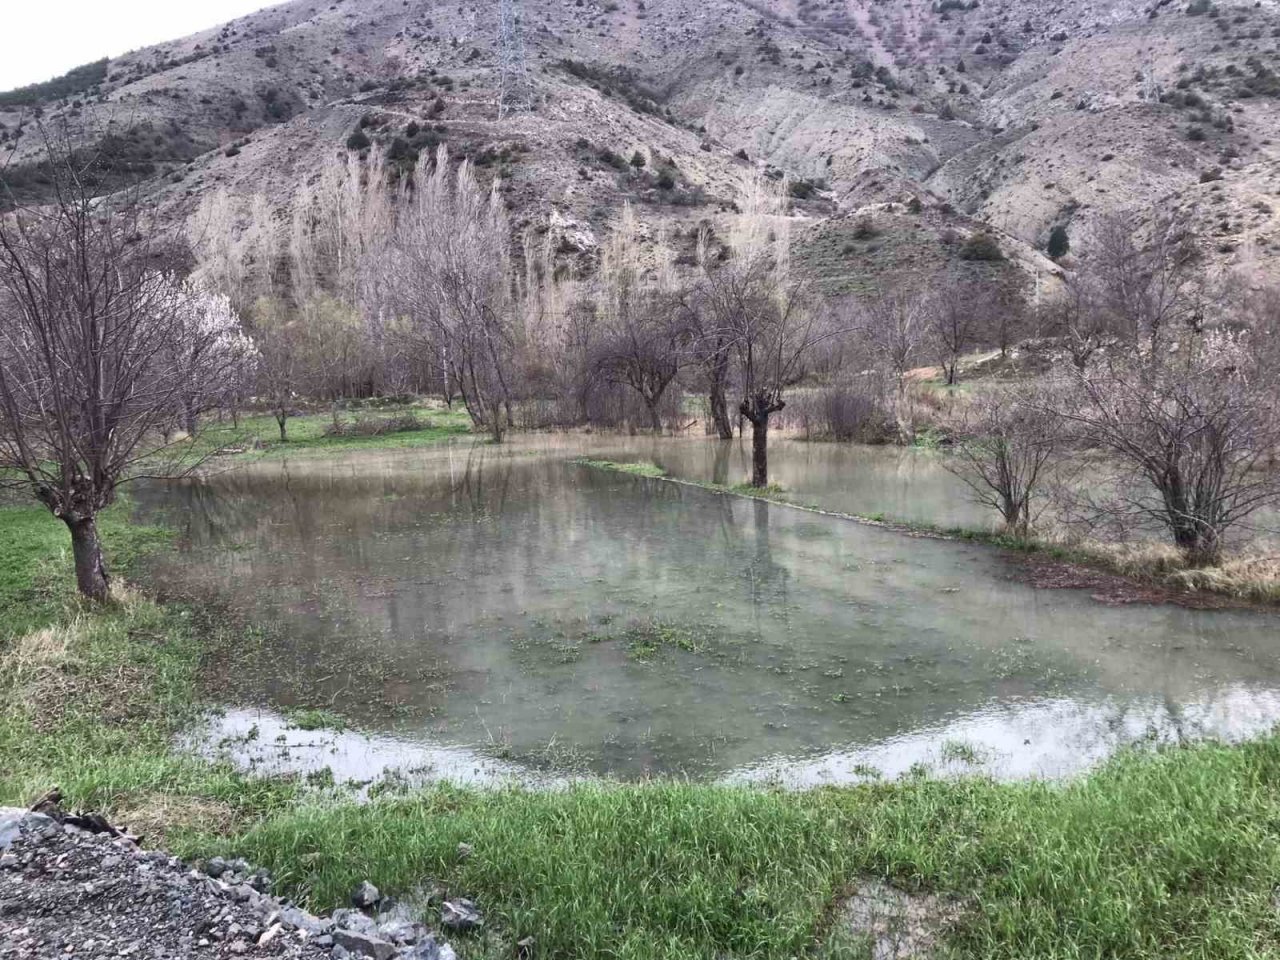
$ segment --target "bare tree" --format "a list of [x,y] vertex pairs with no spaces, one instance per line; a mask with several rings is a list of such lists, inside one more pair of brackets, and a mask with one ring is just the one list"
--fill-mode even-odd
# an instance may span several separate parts
[[1141,233],[1135,226],[1132,214],[1114,213],[1103,218],[1095,230],[1095,250],[1085,263],[1085,272],[1092,289],[1093,309],[1103,314],[1105,326],[1124,339],[1157,350],[1169,339],[1176,339],[1182,331],[1198,329],[1204,321],[1208,287],[1197,240],[1183,214],[1159,212]]
[[[20,207],[0,217],[0,468],[6,468],[70,530],[79,591],[99,601],[108,595],[109,579],[96,524],[99,513],[114,501],[119,485],[139,475],[179,470],[162,435],[167,420],[191,401],[188,378],[169,361],[201,350],[187,338],[206,336],[180,321],[180,286],[163,272],[170,262],[135,191],[95,199],[91,185],[95,172],[79,162],[75,153],[47,142],[52,201],[42,208]],[[211,364],[219,350],[203,354]],[[201,379],[214,377],[213,371],[202,370]]]
[[603,336],[598,339],[591,356],[591,368],[608,382],[627,385],[641,395],[654,430],[661,431],[660,404],[665,393],[680,372],[691,332],[671,270],[673,255],[661,238],[651,247],[652,269],[647,269],[637,221],[630,206],[626,205],[602,252],[602,262],[596,285],[596,315],[603,328]]
[[757,173],[748,184],[740,203],[741,213],[734,220],[726,260],[718,267],[704,269],[706,300],[713,312],[712,332],[729,342],[741,387],[740,415],[752,425],[752,487],[768,487],[768,441],[771,418],[786,407],[784,393],[802,378],[810,351],[829,335],[819,327],[815,316],[803,299],[804,283],[793,275],[790,252],[790,223],[786,216],[787,188],[785,181],[773,183]]
[[953,276],[945,281],[946,295],[938,298],[928,317],[928,334],[948,385],[955,385],[958,381],[959,359],[967,352],[980,344],[983,335],[990,325],[995,308],[988,285],[977,281],[962,281]]
[[488,430],[495,441],[500,443],[512,419],[512,378],[521,337],[515,300],[508,221],[496,181],[488,192],[480,187],[468,161],[451,168],[447,150],[442,146],[434,158],[422,157],[415,172],[412,191],[406,187],[400,199],[398,221],[385,264],[397,313],[406,318],[405,332],[420,350],[442,360],[475,425]]
[[867,349],[893,382],[894,396],[894,414],[902,439],[910,440],[913,430],[907,375],[920,361],[931,323],[933,304],[928,294],[910,280],[904,278],[882,288],[861,306],[860,333]]
[[1037,504],[1047,474],[1061,445],[1062,426],[1036,390],[1022,386],[997,390],[984,396],[968,410],[961,427],[963,437],[951,458],[943,461],[944,466],[968,486],[977,503],[996,509],[1003,519],[1006,533],[1025,539],[1039,514]]
[[1080,440],[1111,455],[1120,467],[1112,481],[1081,491],[1080,500],[1092,510],[1091,521],[1120,527],[1129,522],[1154,522],[1164,527],[1190,566],[1213,565],[1221,559],[1226,535],[1260,509],[1280,499],[1280,479],[1271,461],[1280,445],[1280,419],[1272,374],[1249,333],[1213,329],[1171,349],[1116,356],[1072,376],[1074,399],[1058,409]]

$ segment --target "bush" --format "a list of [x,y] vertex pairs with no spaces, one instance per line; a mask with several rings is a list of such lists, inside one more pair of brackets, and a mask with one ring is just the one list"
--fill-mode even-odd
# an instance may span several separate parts
[[358,151],[362,151],[368,149],[371,145],[371,139],[361,130],[357,130],[350,135],[346,141],[346,146],[349,150]]
[[399,433],[419,431],[430,427],[430,423],[419,419],[414,413],[386,418],[363,418],[359,417],[352,421],[339,421],[325,425],[324,432],[325,437],[376,437]]
[[969,237],[962,246],[959,253],[960,259],[970,261],[1000,261],[1004,259],[1004,255],[997,240],[987,232],[978,232]]
[[1049,235],[1046,252],[1050,258],[1056,260],[1066,255],[1070,249],[1070,242],[1068,233],[1064,225],[1055,225]]
[[785,420],[809,440],[829,440],[870,444],[882,444],[892,442],[897,435],[894,421],[875,396],[852,385],[842,385],[795,394],[788,403]]

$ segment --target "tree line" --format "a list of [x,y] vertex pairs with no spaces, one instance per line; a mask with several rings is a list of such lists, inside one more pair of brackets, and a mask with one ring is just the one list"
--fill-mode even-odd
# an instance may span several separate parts
[[[500,182],[483,183],[474,166],[441,150],[397,177],[378,149],[333,156],[295,196],[283,222],[265,198],[208,194],[182,237],[161,228],[141,188],[99,197],[83,158],[48,141],[53,201],[40,206],[13,205],[0,224],[0,481],[28,490],[69,528],[81,593],[105,598],[110,585],[94,521],[125,481],[141,476],[174,476],[212,452],[194,443],[206,413],[254,407],[273,413],[283,442],[299,405],[376,394],[433,393],[464,406],[476,429],[499,443],[514,428],[639,422],[654,430],[700,418],[723,440],[751,432],[753,486],[768,487],[770,430],[823,397],[828,420],[874,421],[885,438],[910,443],[940,392],[957,397],[965,357],[980,349],[1008,362],[1005,372],[945,420],[952,451],[946,461],[1016,536],[1028,536],[1050,492],[1058,490],[1059,512],[1098,531],[1162,526],[1189,564],[1217,563],[1230,532],[1276,498],[1277,398],[1270,371],[1280,298],[1211,279],[1185,221],[1166,215],[1139,231],[1119,219],[1102,222],[1090,257],[1073,266],[1060,290],[1031,305],[1017,286],[965,274],[898,277],[857,298],[824,296],[794,256],[787,183],[757,174],[748,180],[732,214],[673,238],[623,207],[592,258],[560,256],[570,239],[557,229],[513,229]],[[1058,482],[1084,461],[1107,480],[1083,485]],[[705,418],[686,415],[686,398],[701,396]],[[1038,357],[1033,376],[1010,357]],[[936,373],[941,388],[922,388],[922,378]]]

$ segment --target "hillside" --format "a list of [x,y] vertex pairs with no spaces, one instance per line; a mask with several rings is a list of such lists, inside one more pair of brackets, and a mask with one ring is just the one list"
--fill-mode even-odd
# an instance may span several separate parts
[[[631,200],[648,222],[672,222],[675,235],[730,208],[744,173],[758,163],[791,175],[811,261],[835,287],[853,271],[866,279],[907,266],[922,270],[955,257],[959,239],[989,228],[1024,274],[1049,276],[1057,267],[1040,254],[1053,225],[1067,226],[1075,252],[1088,251],[1090,228],[1100,214],[1123,210],[1138,225],[1155,210],[1185,209],[1195,217],[1218,264],[1256,279],[1280,279],[1275,254],[1280,244],[1280,75],[1280,4],[1275,0],[1092,0],[1071,4],[1039,0],[524,0],[524,34],[538,108],[498,120],[498,4],[399,0],[295,0],[208,31],[79,70],[61,81],[0,96],[0,137],[10,158],[7,176],[25,196],[40,196],[38,119],[48,128],[67,120],[83,141],[108,157],[120,179],[152,177],[172,217],[190,217],[211,190],[261,197],[282,214],[324,157],[365,139],[384,142],[399,165],[441,141],[505,179],[517,223],[559,228],[567,253],[588,248],[623,200]],[[834,237],[869,215],[882,239],[874,256]]]

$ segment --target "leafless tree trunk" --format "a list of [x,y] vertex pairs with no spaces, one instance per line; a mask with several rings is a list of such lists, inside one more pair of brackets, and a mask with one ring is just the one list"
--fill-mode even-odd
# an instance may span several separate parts
[[182,287],[163,271],[171,264],[135,191],[97,198],[92,186],[98,171],[69,148],[46,138],[46,152],[53,200],[45,207],[16,209],[0,216],[0,464],[70,529],[79,592],[97,601],[108,597],[109,579],[96,524],[98,513],[113,502],[119,485],[140,474],[174,474],[189,466],[164,439],[165,428],[178,410],[199,409],[205,398],[193,396],[190,376],[176,367],[173,357],[199,357],[198,382],[211,383],[221,379],[212,366],[226,361],[208,330],[184,323]]

